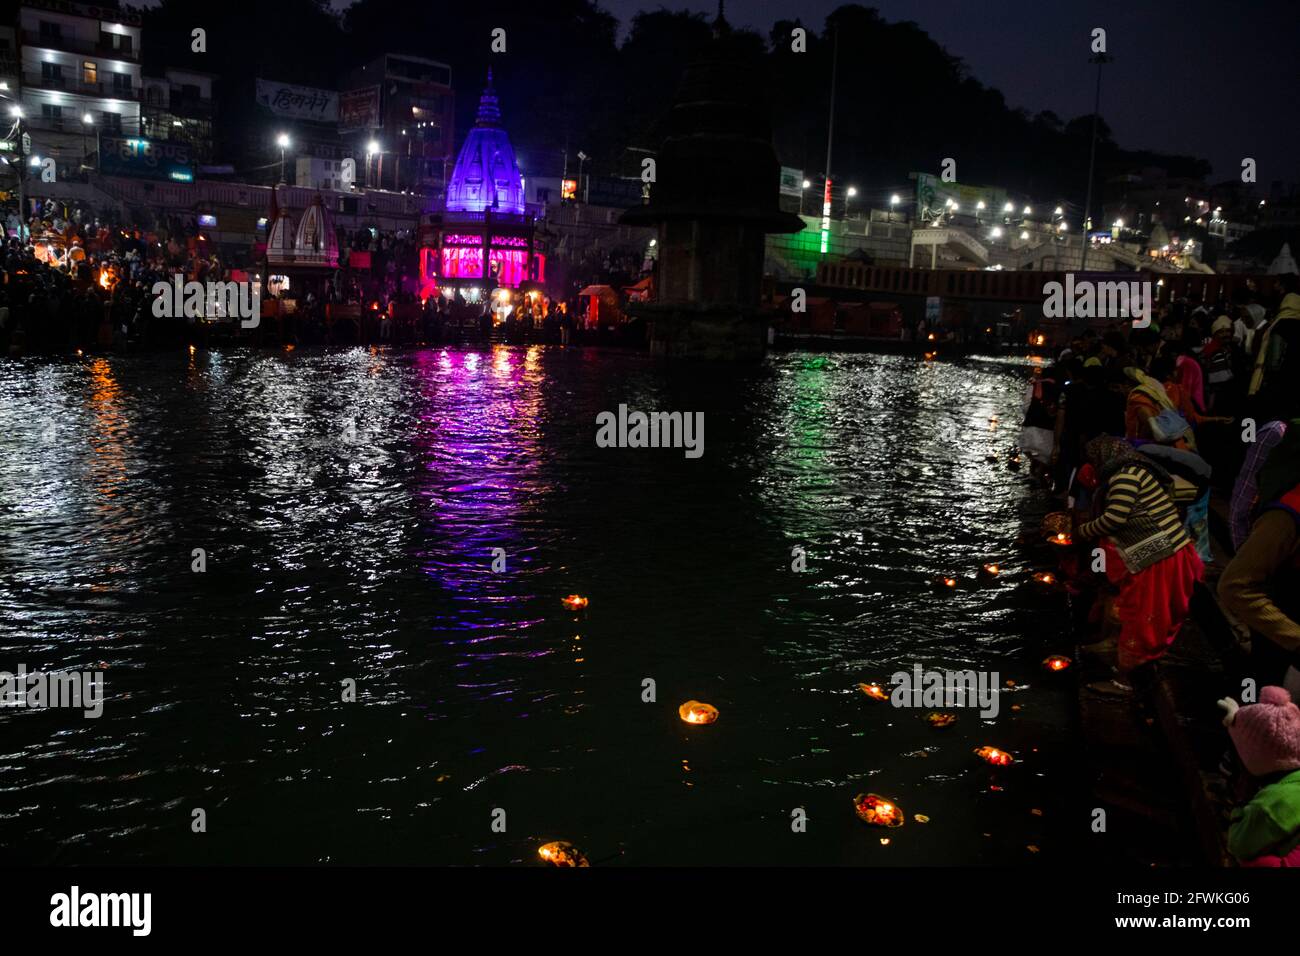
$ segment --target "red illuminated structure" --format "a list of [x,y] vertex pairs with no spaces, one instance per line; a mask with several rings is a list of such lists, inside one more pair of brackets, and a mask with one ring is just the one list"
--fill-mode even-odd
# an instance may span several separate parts
[[422,234],[420,258],[421,296],[441,290],[459,289],[466,298],[476,299],[497,287],[516,288],[529,281],[544,282],[544,257],[536,250],[534,217],[524,202],[524,185],[508,135],[500,124],[500,110],[489,70],[487,85],[480,100],[476,121],[460,151],[447,188],[443,211],[431,215]]

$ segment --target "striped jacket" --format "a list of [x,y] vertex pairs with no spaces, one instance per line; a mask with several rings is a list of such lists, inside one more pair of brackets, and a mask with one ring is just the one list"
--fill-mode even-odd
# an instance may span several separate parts
[[1108,479],[1104,511],[1099,517],[1080,526],[1080,535],[1086,538],[1110,537],[1121,554],[1130,573],[1134,574],[1172,555],[1192,541],[1184,528],[1170,493],[1158,482],[1150,470],[1138,461],[1117,468]]

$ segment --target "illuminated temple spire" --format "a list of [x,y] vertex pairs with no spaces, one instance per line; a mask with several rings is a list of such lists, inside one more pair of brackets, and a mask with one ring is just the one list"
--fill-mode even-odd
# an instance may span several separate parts
[[498,100],[493,85],[493,77],[491,68],[489,66],[486,86],[481,96],[476,119],[476,126],[495,128],[500,126],[501,117]]
[[477,213],[488,210],[499,214],[522,215],[525,210],[523,182],[509,137],[501,125],[501,113],[490,68],[486,86],[481,96],[476,121],[459,153],[447,190],[446,211]]

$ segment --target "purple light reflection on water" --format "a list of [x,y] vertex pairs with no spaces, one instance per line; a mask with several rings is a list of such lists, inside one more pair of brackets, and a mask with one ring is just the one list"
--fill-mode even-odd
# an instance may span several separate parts
[[[542,572],[526,529],[541,522],[540,505],[550,491],[540,473],[539,422],[545,411],[541,395],[542,377],[535,348],[522,355],[503,346],[480,352],[424,352],[415,358],[418,386],[417,458],[421,472],[415,501],[420,530],[415,556],[431,587],[441,589],[440,610],[429,623],[434,635],[455,651],[450,665],[473,676],[455,685],[478,701],[516,693],[522,677],[517,665],[554,654],[557,648],[534,645],[547,639],[537,628],[545,622],[544,610],[529,584]],[[492,570],[493,548],[505,549],[506,572]]]

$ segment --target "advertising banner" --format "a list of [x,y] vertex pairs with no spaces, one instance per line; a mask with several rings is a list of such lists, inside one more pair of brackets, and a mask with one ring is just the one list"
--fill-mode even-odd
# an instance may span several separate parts
[[799,197],[802,193],[803,170],[782,166],[780,172],[780,195]]
[[975,215],[979,201],[985,203],[984,214],[991,219],[1002,216],[1007,197],[1006,190],[996,187],[983,187],[963,185],[955,182],[944,182],[937,176],[925,173],[916,173],[916,189],[917,217],[922,220],[931,220],[943,213],[949,198],[957,203],[961,214]]
[[339,100],[339,131],[350,131],[379,128],[382,124],[380,118],[380,87],[376,85],[340,93]]
[[338,122],[339,116],[339,94],[333,91],[265,80],[258,77],[256,81],[256,101],[276,115],[288,118],[330,123]]

